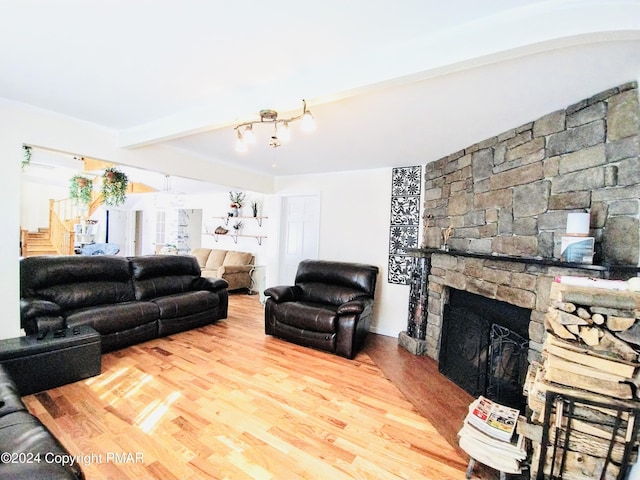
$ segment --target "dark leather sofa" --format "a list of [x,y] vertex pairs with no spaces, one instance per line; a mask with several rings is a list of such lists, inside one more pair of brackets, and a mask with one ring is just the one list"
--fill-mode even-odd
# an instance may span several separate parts
[[29,257],[21,259],[21,325],[27,334],[41,334],[48,331],[84,325],[92,326],[101,336],[102,353],[155,338],[205,325],[227,317],[228,301],[227,282],[221,279],[202,278],[196,257],[185,255],[156,255],[129,257],[73,255]]
[[298,266],[294,286],[277,286],[266,289],[264,293],[268,297],[265,306],[265,333],[298,344],[328,351],[350,359],[354,357],[361,346],[369,330],[372,313],[378,268],[372,265],[316,260],[304,260]]
[[84,475],[78,463],[63,465],[65,457],[69,463],[71,455],[39,420],[28,411],[21,399],[16,386],[12,379],[4,367],[0,364],[0,451],[2,455],[0,462],[0,478],[16,480],[45,480],[84,479]]

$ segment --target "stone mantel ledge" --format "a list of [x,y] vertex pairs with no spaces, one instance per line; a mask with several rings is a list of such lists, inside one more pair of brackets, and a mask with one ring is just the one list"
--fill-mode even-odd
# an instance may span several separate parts
[[455,256],[503,262],[521,263],[521,264],[557,267],[569,269],[584,270],[598,273],[600,276],[607,277],[613,272],[620,274],[627,273],[632,275],[640,273],[640,266],[636,265],[596,265],[566,262],[556,259],[550,258],[523,256],[516,256],[496,253],[492,254],[452,250],[447,250],[435,248],[411,248],[406,250],[409,256],[420,257],[427,257],[433,254],[440,254],[455,257]]

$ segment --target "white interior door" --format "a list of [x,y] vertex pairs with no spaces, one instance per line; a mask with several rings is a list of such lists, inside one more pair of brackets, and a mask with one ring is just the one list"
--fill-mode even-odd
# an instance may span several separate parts
[[279,285],[293,285],[298,265],[301,260],[317,258],[319,249],[320,199],[318,195],[307,195],[303,196],[288,196],[282,198],[282,226],[279,261]]
[[108,209],[108,239],[109,243],[113,243],[119,245],[121,255],[131,255],[133,252],[133,245],[130,239],[129,233],[128,212],[123,210],[113,209]]

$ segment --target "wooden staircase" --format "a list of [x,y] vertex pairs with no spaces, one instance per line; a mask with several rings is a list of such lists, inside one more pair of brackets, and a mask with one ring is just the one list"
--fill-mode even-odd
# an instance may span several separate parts
[[26,232],[23,237],[23,241],[22,256],[28,257],[32,256],[51,255],[60,255],[51,241],[49,228],[39,228],[37,232]]

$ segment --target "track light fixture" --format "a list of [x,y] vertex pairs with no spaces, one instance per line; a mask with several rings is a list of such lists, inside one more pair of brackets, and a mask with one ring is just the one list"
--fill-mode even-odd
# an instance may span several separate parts
[[247,151],[249,146],[256,143],[253,127],[256,124],[262,124],[266,123],[273,124],[274,128],[273,134],[270,138],[268,145],[274,148],[276,148],[289,141],[291,134],[291,130],[289,124],[294,121],[301,120],[301,130],[307,132],[315,130],[315,121],[313,116],[307,108],[306,101],[303,99],[303,110],[301,114],[287,119],[278,119],[278,114],[275,110],[267,109],[259,111],[260,120],[242,123],[234,127],[236,134],[236,150],[243,153]]

